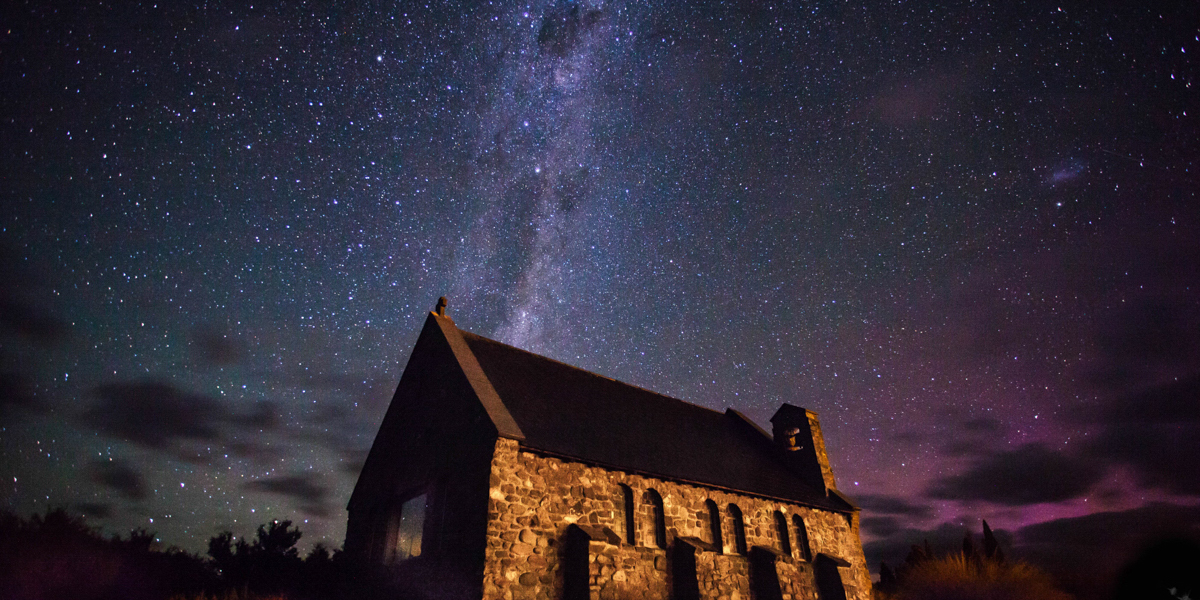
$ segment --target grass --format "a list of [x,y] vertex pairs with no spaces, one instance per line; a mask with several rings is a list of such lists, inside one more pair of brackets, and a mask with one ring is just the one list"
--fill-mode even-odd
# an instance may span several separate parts
[[1001,562],[971,558],[959,553],[923,561],[915,565],[906,573],[900,586],[890,598],[897,600],[1071,600],[1071,596],[1059,590],[1050,576],[1040,569],[1023,562]]

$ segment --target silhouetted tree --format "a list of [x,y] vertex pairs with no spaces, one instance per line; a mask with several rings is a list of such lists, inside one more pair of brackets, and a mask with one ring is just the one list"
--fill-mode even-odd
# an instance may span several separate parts
[[306,592],[315,598],[332,598],[337,593],[339,585],[338,566],[334,561],[327,547],[322,543],[317,543],[304,560],[302,581]]
[[209,540],[208,553],[226,585],[234,589],[246,589],[257,594],[276,594],[300,591],[301,575],[304,564],[295,546],[303,534],[292,526],[292,521],[286,520],[272,522],[258,527],[253,544],[241,538],[234,543],[231,531],[222,532]]
[[269,524],[258,526],[257,535],[254,545],[254,550],[265,555],[292,558],[298,558],[298,550],[294,547],[302,536],[302,532],[297,529],[291,529],[292,522],[288,520],[283,521],[273,521]]
[[893,571],[885,562],[881,562],[880,569],[880,580],[877,586],[880,589],[889,593],[894,591],[897,585],[895,573]]
[[234,535],[229,530],[210,538],[208,545],[208,554],[212,560],[212,564],[219,574],[226,587],[237,589],[248,587],[251,568],[251,555],[250,546],[243,538],[234,543]]
[[1004,554],[988,523],[984,519],[983,524],[983,537],[984,555],[987,559],[997,561],[995,562],[1003,563],[1005,559]]
[[164,598],[174,594],[198,593],[215,586],[216,581],[206,563],[194,555],[173,548],[163,552],[154,548],[154,534],[140,529],[130,533],[128,538],[116,536],[106,539],[82,520],[59,508],[24,520],[10,513],[0,514],[0,598],[69,598],[81,600],[115,598],[135,600]]

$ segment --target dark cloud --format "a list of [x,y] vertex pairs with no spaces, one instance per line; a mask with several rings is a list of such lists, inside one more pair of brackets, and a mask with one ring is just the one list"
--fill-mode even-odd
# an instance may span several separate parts
[[357,375],[305,374],[292,374],[291,384],[310,390],[317,390],[323,401],[305,415],[305,426],[295,434],[295,438],[303,442],[317,444],[349,456],[365,455],[364,446],[369,446],[390,401],[396,382],[376,377],[368,377]]
[[1125,391],[1147,383],[1164,369],[1172,370],[1182,366],[1194,366],[1200,358],[1200,311],[1193,305],[1177,299],[1159,298],[1143,298],[1109,318],[1103,320],[1104,325],[1097,334],[1095,343],[1102,356],[1089,375],[1092,384],[1109,391]]
[[1124,465],[1130,468],[1143,484],[1182,494],[1200,494],[1200,438],[1200,377],[1194,377],[1115,398],[1095,414],[1095,420],[1104,427],[1086,446],[1085,454],[1095,460]]
[[[971,533],[976,542],[980,541],[982,533],[982,521],[974,520],[962,523],[943,523],[932,529],[923,529],[909,528],[897,529],[878,539],[863,544],[868,566],[873,570],[878,569],[880,562],[885,562],[893,568],[901,564],[909,553],[913,545],[923,546],[926,539],[936,554],[961,551],[963,538],[967,533]],[[993,531],[1005,552],[1012,548],[1013,537],[1010,532],[998,529]]]
[[1020,544],[1025,547],[1044,545],[1055,545],[1109,549],[1115,546],[1126,546],[1136,550],[1141,543],[1163,536],[1174,534],[1200,536],[1200,506],[1190,506],[1162,503],[1153,503],[1136,509],[1095,513],[1085,516],[1059,519],[1023,527],[1016,533]]
[[197,352],[198,358],[206,363],[214,365],[225,365],[237,363],[245,353],[243,345],[226,334],[222,334],[210,329],[197,329],[193,334],[193,345]]
[[959,439],[950,441],[939,447],[938,451],[941,455],[949,457],[967,457],[985,455],[991,452],[988,446],[971,439]]
[[243,415],[232,415],[228,420],[239,425],[251,430],[271,430],[278,426],[278,416],[279,412],[277,406],[272,402],[260,402],[255,405],[253,412]]
[[1200,424],[1200,375],[1194,375],[1182,380],[1148,388],[1135,393],[1119,397],[1108,403],[1100,413],[1101,420],[1111,427],[1130,424],[1195,425]]
[[252,441],[245,441],[238,440],[234,441],[228,441],[224,446],[232,453],[243,457],[264,460],[280,458],[281,454],[279,450],[268,445]]
[[344,455],[341,470],[356,477],[360,474],[365,461],[370,450],[347,450],[343,452]]
[[981,417],[968,420],[953,430],[953,437],[947,439],[939,445],[939,454],[952,457],[973,457],[982,456],[994,453],[1003,442],[1003,434],[1007,427],[999,420],[989,417]]
[[223,439],[223,426],[232,425],[256,430],[273,428],[275,422],[272,406],[264,404],[257,406],[253,413],[246,414],[233,412],[223,403],[213,398],[186,392],[166,383],[154,381],[135,381],[102,385],[94,389],[94,395],[100,400],[82,415],[83,422],[109,434],[147,447],[162,449],[182,439],[217,441]]
[[1106,431],[1089,443],[1089,452],[1104,459],[1129,466],[1142,484],[1185,495],[1200,495],[1200,435],[1200,426],[1166,425],[1142,425],[1131,425],[1128,429],[1113,428]]
[[70,324],[47,311],[44,299],[52,295],[43,278],[38,276],[38,269],[30,264],[24,252],[19,252],[6,244],[0,243],[0,334],[15,336],[35,344],[46,345],[58,343],[68,337]]
[[853,498],[865,512],[892,515],[899,515],[911,517],[928,517],[932,511],[928,505],[916,504],[895,496],[875,495],[860,495]]
[[997,434],[1003,432],[1005,428],[1002,422],[998,419],[987,417],[982,417],[966,421],[963,425],[963,429],[972,433],[993,434]]
[[88,465],[87,470],[90,480],[111,489],[131,500],[143,500],[148,497],[145,480],[141,472],[124,461],[113,459],[115,460],[96,460]]
[[307,502],[319,502],[323,500],[328,492],[327,488],[316,483],[317,477],[311,474],[299,474],[259,479],[244,486],[247,490],[262,491],[289,496]]
[[32,382],[29,378],[18,373],[8,372],[0,372],[0,422],[8,417],[13,416],[20,412],[29,413],[39,413],[44,411],[45,407],[34,394]]
[[22,338],[35,343],[48,345],[62,341],[68,336],[69,326],[66,322],[35,306],[17,301],[3,300],[0,304],[0,332]]
[[934,498],[960,500],[982,500],[1011,506],[1068,500],[1084,494],[1104,476],[1104,470],[1093,462],[1076,458],[1062,452],[1054,451],[1041,444],[1029,444],[1012,451],[1002,452],[980,457],[965,473],[944,477],[935,481],[929,486],[927,493]]
[[862,529],[870,535],[878,537],[887,537],[901,530],[902,529],[899,517],[889,516],[882,517],[863,517],[860,522]]
[[76,504],[75,508],[86,517],[101,519],[110,517],[113,513],[113,505],[106,503],[99,503],[85,502]]
[[1151,504],[1137,509],[1098,513],[1079,517],[1059,519],[1022,527],[1017,533],[1017,556],[1025,558],[1049,570],[1071,591],[1081,598],[1107,596],[1119,571],[1145,549],[1160,540],[1177,537],[1200,539],[1200,506],[1186,506],[1167,504]]
[[320,478],[316,474],[308,473],[299,473],[290,475],[264,478],[249,483],[243,486],[245,490],[265,492],[285,496],[299,501],[301,509],[309,514],[317,516],[326,516],[329,512],[324,503],[330,489],[319,483]]
[[1200,337],[1200,327],[1191,311],[1181,302],[1152,298],[1137,303],[1123,310],[1112,319],[1106,321],[1107,326],[1098,332],[1097,341],[1100,349],[1111,359],[1116,361],[1140,363],[1146,361],[1172,361],[1195,355]]
[[[381,379],[377,377],[348,373],[329,373],[317,372],[306,369],[295,369],[286,373],[281,381],[287,384],[300,388],[312,390],[336,390],[348,392],[355,395],[364,394],[379,395],[379,388],[391,388],[396,383],[388,379]],[[264,373],[265,377],[277,377],[279,373]],[[390,401],[390,394],[386,399]]]

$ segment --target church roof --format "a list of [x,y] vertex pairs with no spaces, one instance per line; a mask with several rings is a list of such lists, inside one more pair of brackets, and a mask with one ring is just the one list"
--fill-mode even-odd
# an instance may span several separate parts
[[823,489],[814,489],[784,465],[770,436],[742,414],[730,409],[723,413],[627,384],[458,329],[450,323],[443,331],[459,333],[503,407],[488,408],[494,421],[498,412],[505,423],[498,423],[499,434],[518,439],[527,448],[616,469],[672,480],[698,483],[840,511],[854,510],[836,491],[827,497]]

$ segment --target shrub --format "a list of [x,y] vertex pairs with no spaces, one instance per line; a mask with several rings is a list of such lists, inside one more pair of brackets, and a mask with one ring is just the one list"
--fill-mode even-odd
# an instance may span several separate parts
[[1027,563],[1007,561],[989,525],[983,521],[983,550],[977,550],[969,532],[965,535],[961,552],[936,557],[926,540],[924,547],[915,545],[903,563],[894,571],[885,564],[880,565],[880,582],[874,586],[874,597],[879,600],[1071,600],[1072,596],[1061,591],[1047,573]]
[[1023,562],[1012,563],[969,557],[962,553],[957,553],[946,556],[928,559],[912,566],[898,584],[894,599],[899,600],[1071,600],[1070,596],[1058,590],[1051,577],[1039,569]]

